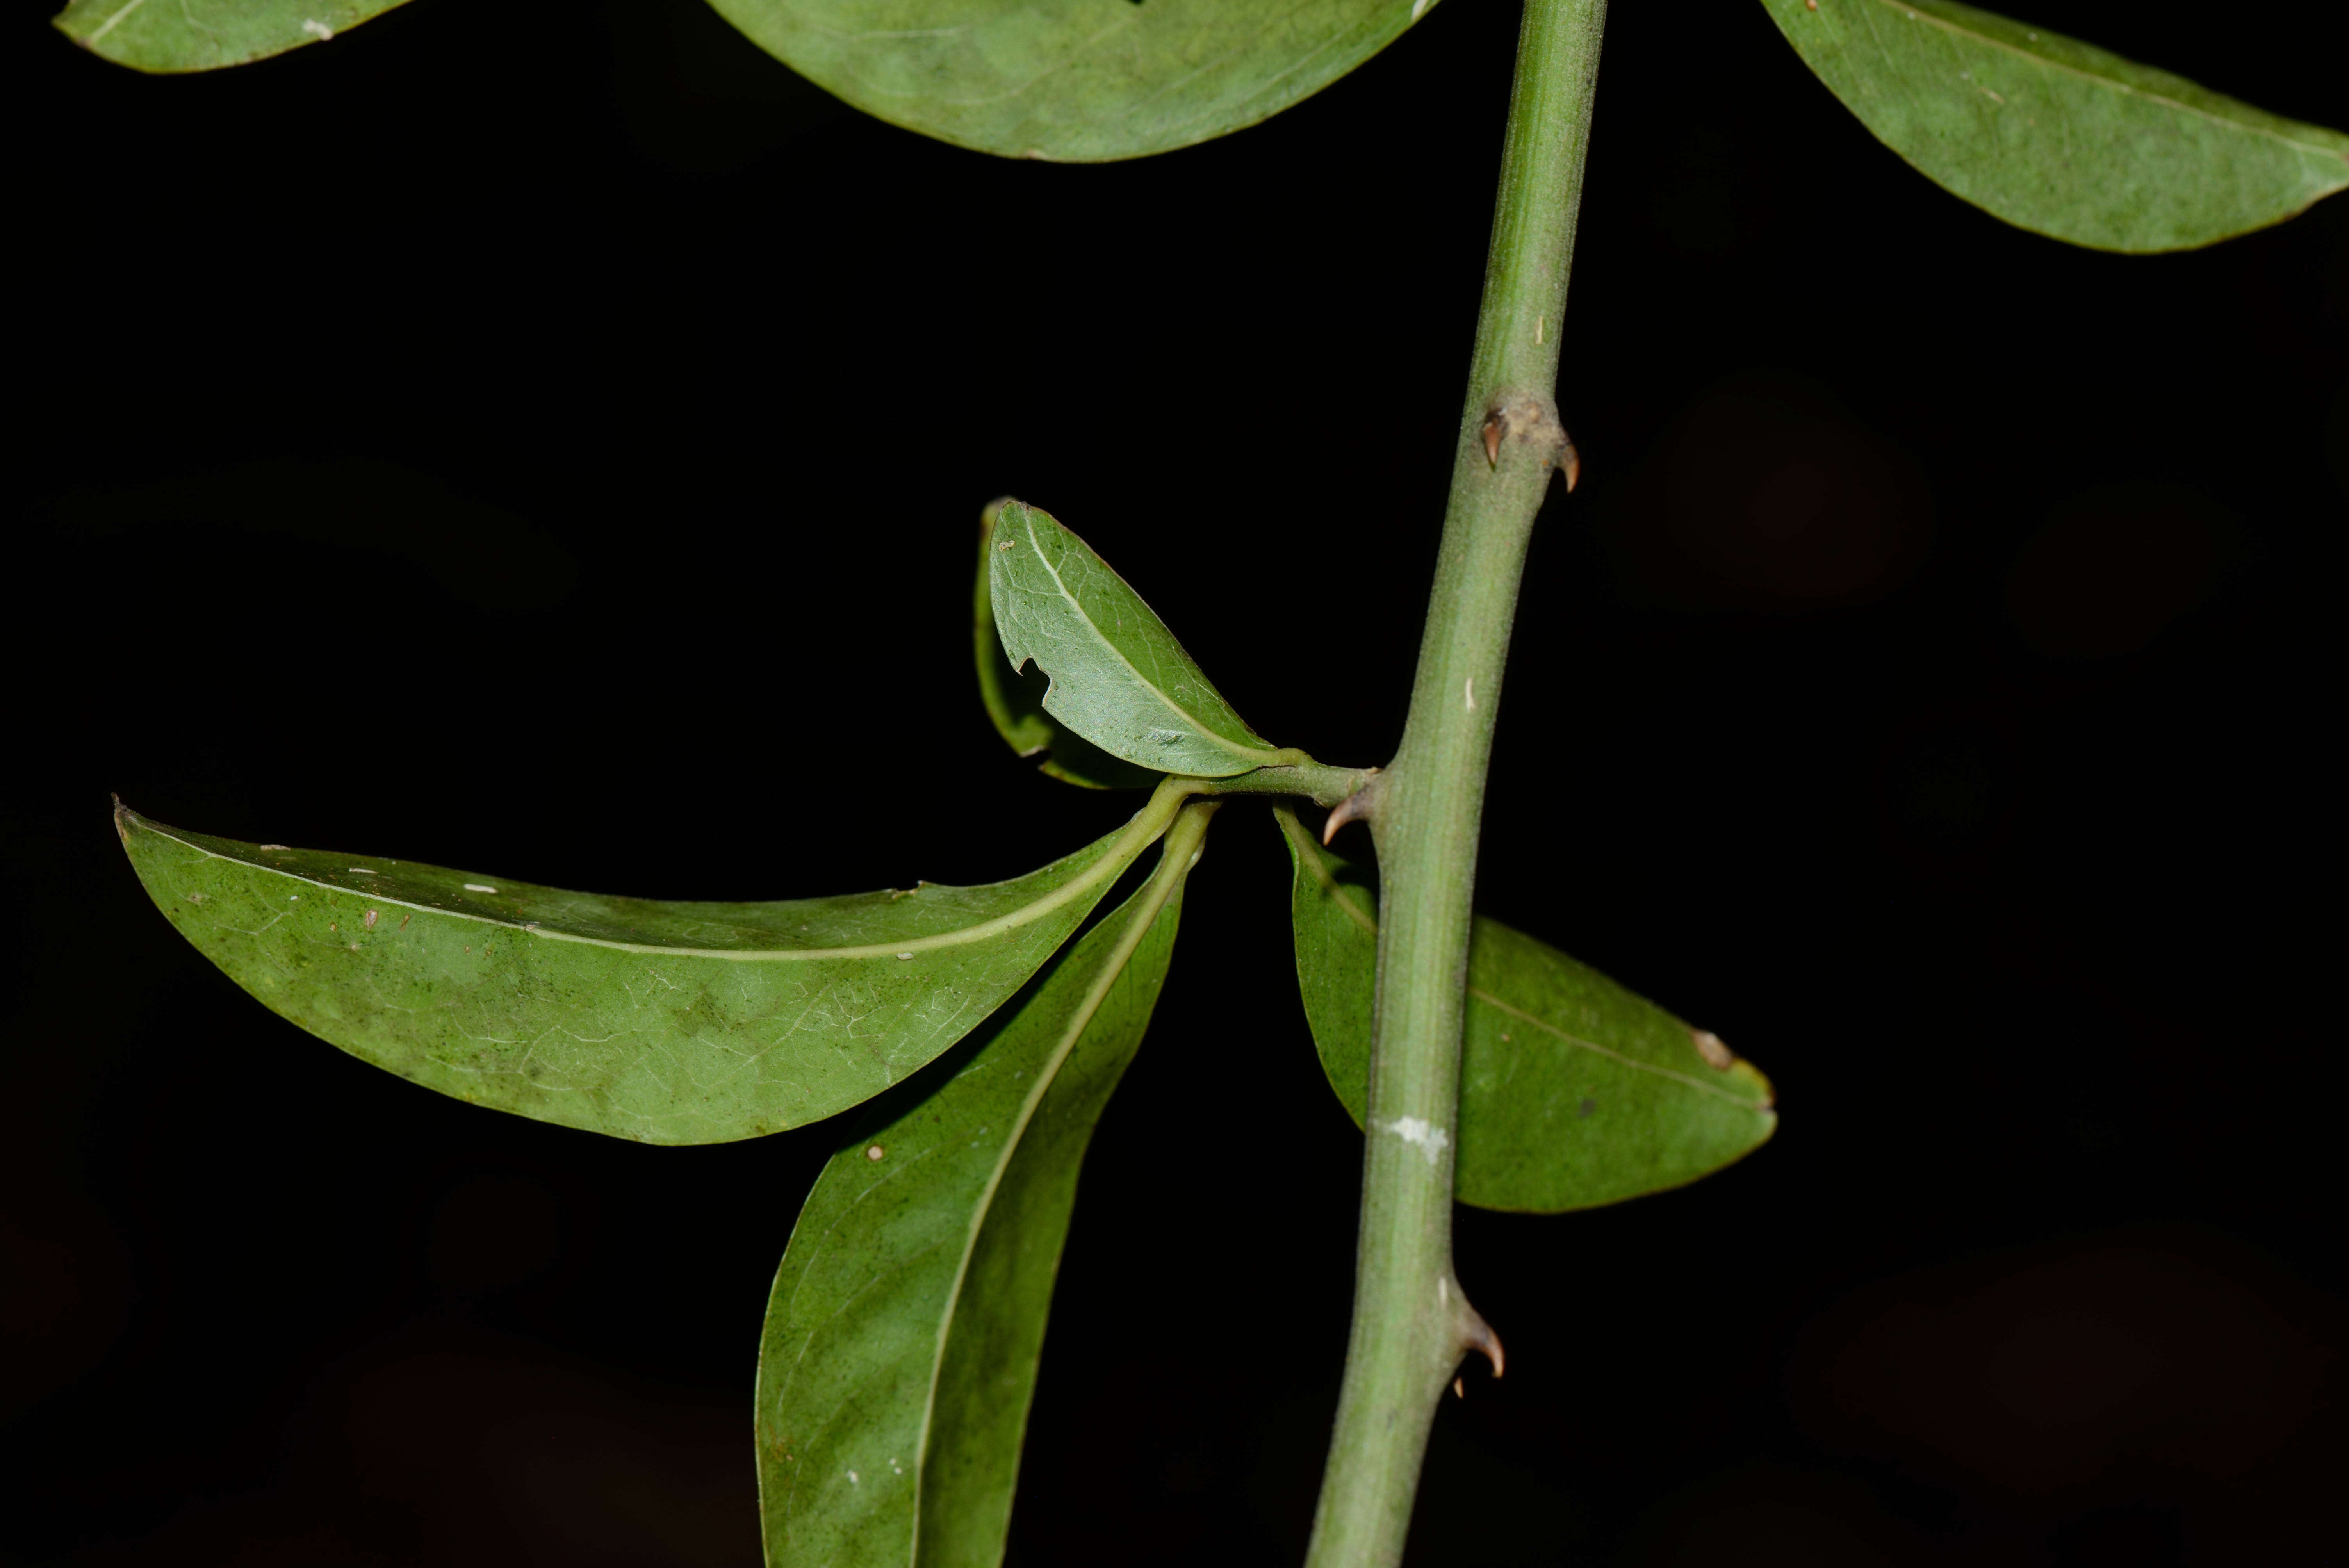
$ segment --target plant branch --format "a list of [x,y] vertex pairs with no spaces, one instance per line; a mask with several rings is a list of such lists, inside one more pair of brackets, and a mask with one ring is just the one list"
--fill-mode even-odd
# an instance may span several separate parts
[[1459,1291],[1449,1246],[1459,1068],[1473,889],[1485,779],[1515,607],[1532,524],[1555,473],[1575,464],[1552,395],[1606,0],[1526,0],[1487,270],[1444,529],[1405,735],[1370,812],[1381,876],[1378,981],[1354,1314],[1344,1381],[1308,1561],[1309,1568],[1390,1568],[1401,1560],[1433,1410],[1465,1352],[1483,1349],[1499,1368],[1498,1343]]

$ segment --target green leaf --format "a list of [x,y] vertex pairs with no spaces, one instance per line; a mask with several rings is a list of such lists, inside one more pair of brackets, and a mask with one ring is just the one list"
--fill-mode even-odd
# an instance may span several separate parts
[[1168,966],[1179,916],[1180,891],[1211,808],[1194,806],[1176,822],[1152,882],[1064,954],[984,1047],[958,1054],[876,1107],[869,1127],[833,1155],[801,1213],[774,1282],[761,1343],[756,1420],[767,1563],[777,1565],[999,1564],[1049,1306],[1082,1157],[1098,1118],[1139,1045]]
[[1935,182],[2011,223],[2080,245],[2136,253],[2192,248],[2280,222],[2349,183],[2349,136],[2281,118],[2083,43],[1947,0],[1763,0],[1773,18],[1810,67],[1879,139]]
[[243,64],[328,39],[400,4],[404,0],[75,0],[52,20],[74,41],[109,60],[143,71],[161,73],[200,71]]
[[705,1143],[761,1135],[829,1117],[905,1079],[983,1021],[1053,953],[1175,812],[1176,801],[1154,798],[1125,828],[1043,869],[1007,882],[965,889],[925,883],[910,890],[776,903],[666,903],[564,892],[502,878],[379,859],[246,844],[152,824],[117,804],[116,823],[137,872],[160,908],[199,950],[274,1011],[357,1057],[455,1098],[559,1124],[660,1144]]
[[1049,681],[1040,668],[1015,671],[1002,650],[991,607],[989,544],[1003,500],[991,503],[982,513],[978,564],[974,590],[974,653],[982,700],[999,735],[1021,758],[1050,752],[1039,767],[1048,775],[1079,786],[1094,789],[1149,788],[1163,775],[1115,758],[1053,721],[1043,709]]
[[1299,754],[1276,751],[1241,720],[1141,597],[1077,536],[1041,511],[1008,499],[1001,501],[988,552],[991,593],[1003,648],[1016,672],[1032,660],[1050,680],[1041,704],[1048,714],[1108,753],[1142,768],[1198,777],[1226,777],[1294,761]]
[[712,0],[718,10],[766,50],[844,100],[885,120],[952,143],[1001,155],[1065,161],[1095,161],[1137,157],[1201,142],[1256,123],[1319,91],[1387,46],[1431,6],[1429,0]]
[[[1684,1184],[1734,1162],[1767,1140],[1776,1126],[1769,1081],[1717,1040],[1547,945],[1489,918],[1477,917],[1471,946],[1454,1193],[1464,1202],[1495,1210],[1547,1213],[1598,1206]],[[1366,1120],[1376,951],[1376,892],[1365,872],[1321,849],[1290,814],[1278,811],[1293,861],[1292,909],[1300,989],[1325,1072],[1358,1127]]]

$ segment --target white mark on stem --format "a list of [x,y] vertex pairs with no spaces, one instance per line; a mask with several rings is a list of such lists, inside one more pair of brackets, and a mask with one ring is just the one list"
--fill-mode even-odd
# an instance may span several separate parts
[[499,891],[496,887],[485,884],[463,883],[465,891],[494,894]]
[[1537,314],[1536,326],[1536,341],[1538,346],[1544,342],[1545,323],[1543,317]]
[[1431,1165],[1436,1164],[1451,1140],[1445,1130],[1418,1118],[1406,1117],[1381,1125],[1383,1129],[1423,1150]]
[[1465,680],[1464,690],[1464,704],[1466,711],[1475,711],[1475,706],[1473,676]]
[[1448,1281],[1444,1276],[1439,1275],[1437,1280],[1439,1305],[1448,1305],[1449,1296]]

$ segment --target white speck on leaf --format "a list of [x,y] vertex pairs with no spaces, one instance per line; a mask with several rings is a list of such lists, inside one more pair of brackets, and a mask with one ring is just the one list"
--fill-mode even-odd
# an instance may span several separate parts
[[335,36],[335,31],[330,26],[316,19],[305,19],[301,30],[321,41],[330,41]]
[[885,1147],[876,1143],[868,1147],[865,1152],[865,1156],[869,1161],[877,1162],[885,1158],[886,1152]]
[[851,1470],[846,1471],[847,1478],[853,1485],[861,1484],[859,1476],[857,1471]]
[[1707,1064],[1717,1070],[1726,1070],[1733,1065],[1736,1059],[1733,1054],[1721,1038],[1711,1031],[1699,1029],[1692,1031],[1692,1043]]
[[1434,0],[1413,0],[1411,15],[1411,22],[1415,23],[1422,18]]
[[347,868],[352,874],[357,874],[372,876],[378,874],[371,870],[365,868]]
[[287,852],[289,847],[280,844],[270,843],[257,846],[260,851]]
[[900,953],[896,954],[897,958],[902,961],[913,959],[914,954],[909,952],[907,953]]
[[379,918],[378,911],[370,909],[365,912],[363,922],[364,928],[372,929],[377,924]]
[[499,891],[496,887],[485,884],[463,883],[465,891],[494,894]]
[[1444,1150],[1451,1141],[1447,1132],[1421,1119],[1406,1117],[1381,1125],[1383,1130],[1423,1150],[1432,1166],[1439,1161]]

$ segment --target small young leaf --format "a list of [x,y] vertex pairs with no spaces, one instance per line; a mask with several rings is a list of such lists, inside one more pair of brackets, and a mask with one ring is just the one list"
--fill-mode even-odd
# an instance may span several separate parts
[[1014,671],[1003,651],[992,612],[990,588],[993,531],[1003,501],[990,504],[982,514],[978,563],[973,601],[974,652],[982,701],[999,734],[1019,757],[1050,754],[1039,767],[1048,775],[1081,787],[1095,789],[1150,788],[1164,775],[1142,769],[1105,752],[1052,720],[1045,712],[1044,702],[1049,682],[1040,668]]
[[76,42],[110,60],[148,73],[202,71],[243,64],[328,39],[400,4],[404,0],[74,0],[52,21]]
[[658,1144],[704,1143],[753,1137],[826,1118],[902,1081],[980,1023],[1050,955],[1174,815],[1174,803],[1155,799],[1124,828],[1043,869],[1007,882],[771,903],[665,903],[564,892],[490,876],[366,857],[256,846],[158,826],[117,805],[116,824],[136,871],[160,909],[201,952],[274,1011],[349,1053],[447,1095],[543,1120]]
[[1095,161],[1143,156],[1204,141],[1257,123],[1322,89],[1388,46],[1431,7],[1429,0],[717,0],[715,8],[761,46],[833,94],[884,120],[958,145],[1001,155],[1063,161]]
[[[1740,1159],[1769,1138],[1776,1125],[1769,1081],[1709,1034],[1699,1031],[1555,949],[1495,921],[1478,917],[1472,942],[1460,1097],[1455,1196],[1484,1209],[1549,1213],[1609,1203],[1693,1181]],[[1366,1120],[1376,954],[1376,892],[1367,875],[1319,847],[1289,813],[1279,812],[1293,861],[1292,910],[1300,989],[1325,1072],[1358,1127]]]
[[1063,954],[983,1047],[947,1062],[878,1106],[866,1130],[832,1157],[801,1213],[773,1284],[761,1350],[756,1419],[762,1513],[770,1564],[905,1565],[999,1563],[1052,1288],[1084,1151],[1100,1114],[1140,1043],[1168,965],[1179,916],[1181,887],[1210,808],[1192,806],[1170,833],[1155,877]]
[[2087,247],[2138,253],[2192,248],[2280,222],[2349,184],[2349,136],[2278,117],[2075,40],[1946,0],[1763,0],[1774,20],[1811,68],[1880,140],[1938,184],[2013,224]]
[[1001,502],[988,549],[991,599],[1004,651],[1016,672],[1033,660],[1050,680],[1042,703],[1047,713],[1106,752],[1141,768],[1199,777],[1227,777],[1294,759],[1273,748],[1241,720],[1141,597],[1077,536],[1041,511],[1008,499]]

